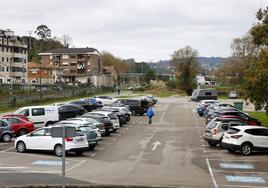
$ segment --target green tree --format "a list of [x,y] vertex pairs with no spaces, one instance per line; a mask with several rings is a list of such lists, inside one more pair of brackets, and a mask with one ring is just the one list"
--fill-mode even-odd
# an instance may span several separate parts
[[108,52],[103,51],[101,57],[102,57],[104,66],[113,66],[117,73],[118,74],[127,70],[128,69],[128,65],[121,59],[122,58],[116,57],[112,54]]
[[198,51],[188,46],[185,47],[176,51],[172,54],[172,58],[171,62],[175,69],[175,74],[178,80],[179,86],[179,88],[183,89],[186,93],[187,95],[191,95],[191,94],[193,90],[196,86],[196,82],[195,77],[197,73],[198,68],[197,59]]
[[252,34],[254,44],[260,48],[260,52],[250,65],[243,86],[247,99],[254,103],[257,110],[264,108],[268,115],[268,94],[267,96],[268,90],[268,34],[267,36],[268,30],[268,6],[264,9],[260,9],[256,14],[257,24],[253,26],[250,30],[251,36]]
[[36,31],[35,32],[38,37],[40,37],[40,39],[46,40],[51,37],[51,30],[45,25],[39,25],[36,29]]
[[145,73],[144,79],[146,83],[150,83],[150,80],[154,80],[155,78],[155,71],[153,69],[149,69],[148,71],[147,69],[146,75]]

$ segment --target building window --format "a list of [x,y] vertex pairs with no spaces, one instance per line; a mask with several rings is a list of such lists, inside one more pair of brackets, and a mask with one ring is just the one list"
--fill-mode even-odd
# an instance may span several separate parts
[[6,67],[7,72],[9,72],[9,67]]
[[67,62],[62,62],[62,65],[68,66],[70,64]]
[[4,62],[4,57],[2,57],[2,62]]
[[36,84],[37,83],[36,80],[32,80],[32,82],[31,80],[32,84]]
[[0,79],[0,84],[4,83],[3,82],[3,79],[1,77]]
[[7,56],[6,61],[9,62],[9,58]]
[[62,55],[62,59],[68,59],[69,57],[69,55]]

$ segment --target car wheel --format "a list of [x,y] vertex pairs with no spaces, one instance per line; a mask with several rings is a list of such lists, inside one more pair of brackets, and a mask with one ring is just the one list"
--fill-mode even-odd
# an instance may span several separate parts
[[213,147],[214,147],[218,144],[216,142],[208,141],[208,144]]
[[20,136],[24,135],[28,133],[27,130],[23,129],[21,129],[18,134]]
[[130,112],[132,113],[131,114],[134,116],[136,115],[136,111],[134,110]]
[[54,147],[54,153],[57,155],[55,156],[61,157],[62,155],[62,145],[58,144]]
[[25,142],[19,141],[17,144],[16,148],[18,152],[22,153],[26,151],[26,145],[23,143]]
[[9,134],[5,134],[2,136],[2,140],[5,142],[10,142],[11,140],[11,135]]
[[89,145],[89,150],[94,150],[96,146],[97,145]]
[[240,152],[241,154],[246,156],[251,154],[252,150],[252,145],[249,143],[246,143],[242,144],[240,148]]
[[81,155],[85,152],[83,151],[76,151],[76,153],[75,151],[76,155]]
[[109,136],[111,134],[110,131],[106,131],[105,134],[105,136]]
[[47,127],[54,124],[52,123],[54,122],[50,122],[50,121],[46,123],[45,127]]

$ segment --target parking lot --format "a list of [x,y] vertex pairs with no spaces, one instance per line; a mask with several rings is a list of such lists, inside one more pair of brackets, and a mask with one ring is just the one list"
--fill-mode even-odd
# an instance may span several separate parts
[[[156,186],[165,187],[169,186],[173,187],[268,187],[268,159],[266,153],[253,154],[250,156],[242,156],[239,154],[232,154],[220,147],[212,148],[203,139],[203,130],[205,126],[204,119],[198,116],[195,111],[196,103],[188,101],[188,98],[183,98],[169,97],[171,98],[161,98],[154,108],[155,114],[152,125],[148,125],[146,116],[132,116],[132,120],[122,127],[115,133],[108,137],[104,137],[97,147],[92,151],[87,152],[80,156],[69,154],[66,160],[66,174],[68,178],[68,184],[94,184],[135,185]],[[1,159],[0,166],[0,184],[7,185],[50,184],[60,184],[61,164],[60,159],[51,153],[29,153],[18,153],[14,147],[13,142],[9,143],[0,142],[0,155]]]

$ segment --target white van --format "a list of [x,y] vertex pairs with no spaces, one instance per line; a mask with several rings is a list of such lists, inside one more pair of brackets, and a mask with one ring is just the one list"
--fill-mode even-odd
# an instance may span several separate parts
[[58,108],[55,106],[26,106],[28,107],[24,107],[20,108],[13,113],[16,114],[22,114],[28,117],[28,119],[34,123],[35,128],[37,128],[51,125],[59,121],[59,117]]

